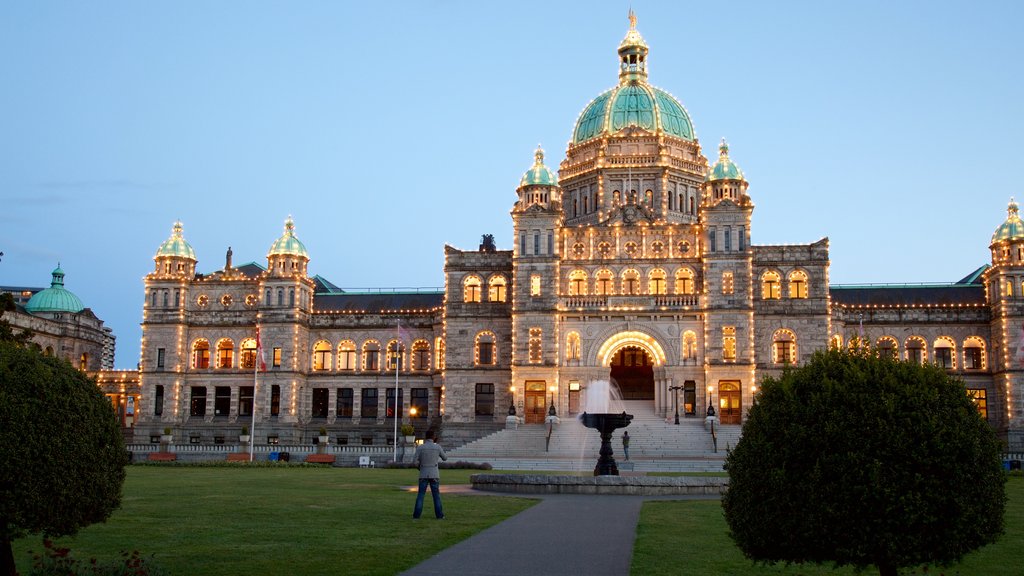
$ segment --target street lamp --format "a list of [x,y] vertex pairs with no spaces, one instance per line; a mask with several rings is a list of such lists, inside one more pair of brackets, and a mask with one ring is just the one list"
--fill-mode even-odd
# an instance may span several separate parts
[[675,426],[680,424],[679,418],[678,405],[678,391],[684,388],[683,386],[677,385],[667,387],[669,390],[674,391],[674,412],[675,410],[674,422]]
[[556,416],[556,412],[555,403],[554,397],[556,389],[553,385],[548,389],[551,393],[551,401],[549,406],[549,410],[548,412],[549,416]]

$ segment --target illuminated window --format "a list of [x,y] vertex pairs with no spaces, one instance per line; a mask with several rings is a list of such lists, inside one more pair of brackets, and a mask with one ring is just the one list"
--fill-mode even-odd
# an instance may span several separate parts
[[505,277],[501,275],[496,275],[489,278],[488,295],[488,302],[507,302],[507,283]]
[[694,284],[694,271],[687,266],[676,271],[675,276],[675,294],[693,294],[695,289]]
[[980,337],[973,336],[966,339],[963,344],[964,356],[964,367],[968,370],[983,370],[985,367],[985,343]]
[[569,294],[572,296],[577,296],[586,295],[588,290],[587,281],[588,283],[587,273],[582,270],[575,270],[570,273],[569,280]]
[[529,332],[528,351],[528,358],[530,363],[541,363],[543,359],[542,352],[542,332],[541,328],[530,328]]
[[1012,280],[1005,280],[1005,297],[1013,297],[1014,293],[1013,284]]
[[842,336],[838,334],[836,334],[831,337],[829,345],[831,349],[842,349],[843,345]]
[[79,369],[83,371],[88,370],[88,365],[89,357],[88,353],[83,352],[80,356],[79,361]]
[[736,349],[735,326],[726,326],[722,328],[723,340],[723,360],[728,361],[736,361]]
[[364,343],[363,348],[363,370],[368,371],[376,371],[380,369],[379,359],[380,351],[380,346],[378,342],[374,340],[371,340]]
[[722,293],[726,295],[730,295],[734,293],[734,279],[732,271],[728,271],[722,273]]
[[229,369],[233,367],[234,347],[233,342],[229,339],[221,339],[217,344],[217,368],[222,369]]
[[894,360],[898,358],[898,344],[892,337],[884,336],[878,340],[877,347],[878,355],[880,358],[884,358]]
[[338,370],[353,371],[356,369],[356,347],[354,342],[350,340],[346,340],[339,343],[338,354],[338,360],[337,364]]
[[667,294],[668,285],[667,283],[665,271],[657,267],[648,274],[648,294],[661,295]]
[[429,370],[430,366],[430,362],[429,343],[425,340],[418,340],[413,343],[412,347],[413,359],[412,357],[413,366],[413,370],[420,371]]
[[256,365],[256,359],[257,349],[255,339],[251,338],[247,338],[242,340],[240,347],[240,367],[244,369],[255,369]]
[[477,303],[481,302],[481,281],[479,277],[475,275],[469,275],[463,280],[464,302],[471,303]]
[[798,270],[789,274],[789,298],[794,299],[805,299],[808,297],[807,276],[805,272]]
[[445,340],[441,337],[437,337],[435,341],[436,359],[436,370],[444,370],[445,366],[445,361],[446,347]]
[[684,363],[695,363],[697,356],[697,341],[695,332],[691,331],[687,331],[683,334],[682,345],[682,356]]
[[479,333],[476,337],[475,346],[475,364],[479,366],[481,365],[488,366],[496,364],[495,343],[496,339],[494,334],[489,331]]
[[566,342],[566,360],[580,360],[580,335],[574,331],[568,334]]
[[400,370],[403,368],[404,346],[402,343],[392,339],[387,346],[387,370],[390,371]]
[[412,388],[410,396],[410,416],[414,418],[424,419],[428,417],[429,405],[429,392],[427,388]]
[[192,365],[193,369],[204,369],[209,368],[210,354],[210,346],[208,341],[204,339],[200,339],[193,344]]
[[979,413],[984,419],[988,420],[987,403],[987,391],[984,389],[976,389],[968,388],[966,391],[968,395],[974,403]]
[[605,269],[597,271],[595,290],[598,295],[610,295],[614,294],[614,277],[610,270]]
[[905,345],[906,351],[906,360],[910,361],[917,364],[921,364],[927,360],[927,356],[925,350],[925,343],[920,337],[909,337]]
[[541,276],[536,274],[530,276],[530,296],[536,297],[541,295]]
[[332,347],[329,342],[322,340],[314,344],[313,357],[313,371],[329,371],[331,368],[331,355]]
[[628,269],[622,273],[622,293],[625,295],[632,295],[639,294],[640,286],[640,275],[636,270]]
[[796,339],[794,334],[788,330],[779,330],[773,336],[773,362],[776,364],[794,364],[796,361]]
[[282,360],[282,349],[279,347],[274,347],[272,355],[272,367],[280,367]]
[[767,271],[762,276],[762,299],[768,300],[775,299],[779,299],[781,293],[780,278],[778,273],[773,271]]
[[934,357],[933,362],[943,368],[951,370],[956,369],[955,358],[955,344],[951,338],[943,336],[935,340],[933,344],[934,352]]

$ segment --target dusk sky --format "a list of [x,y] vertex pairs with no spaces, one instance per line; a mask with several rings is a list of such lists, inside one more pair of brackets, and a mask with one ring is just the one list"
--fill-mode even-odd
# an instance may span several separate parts
[[578,116],[591,99],[617,83],[617,47],[627,30],[630,4],[649,48],[650,82],[676,96],[687,108],[706,156],[714,162],[720,138],[728,138],[731,157],[745,172],[755,206],[751,234],[754,244],[807,243],[830,238],[832,284],[953,282],[987,262],[991,233],[1004,221],[1010,196],[1024,197],[1019,171],[1024,150],[1022,1],[694,2],[392,2],[128,1],[65,2],[8,0],[0,5],[0,285],[46,286],[58,261],[66,272],[66,286],[115,331],[118,368],[133,368],[138,360],[144,277],[153,267],[153,256],[179,218],[205,272],[221,269],[229,245],[236,263],[261,262],[290,214],[311,257],[310,270],[345,288],[442,287],[443,244],[473,250],[484,233],[494,234],[499,248],[510,250],[515,189],[539,142],[556,170]]

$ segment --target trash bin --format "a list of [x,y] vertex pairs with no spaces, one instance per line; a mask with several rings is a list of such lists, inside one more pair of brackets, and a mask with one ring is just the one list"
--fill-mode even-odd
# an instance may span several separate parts
[[1015,470],[1020,471],[1022,468],[1022,461],[1020,460],[1011,460],[1010,463],[1010,470],[1013,471]]
[[279,453],[277,452],[270,452],[268,456],[268,461],[278,461],[279,459]]
[[280,452],[279,455],[279,460],[285,462],[289,462],[290,460],[290,453],[288,452]]
[[1011,462],[1008,460],[1003,460],[1002,463],[1003,467],[1005,471],[1010,471],[1011,469]]

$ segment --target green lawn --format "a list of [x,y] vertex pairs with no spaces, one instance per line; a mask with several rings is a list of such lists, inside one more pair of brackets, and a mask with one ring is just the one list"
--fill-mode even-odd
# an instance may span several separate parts
[[[631,571],[635,575],[651,576],[684,574],[747,575],[855,575],[852,569],[835,570],[827,566],[767,566],[755,565],[743,555],[727,535],[727,527],[719,500],[711,501],[649,501],[644,504],[637,532]],[[934,568],[926,573],[935,575],[1020,576],[1024,565],[1024,479],[1019,476],[1009,479],[1007,489],[1006,532],[996,544],[985,547],[967,556],[962,563],[947,569]]]

